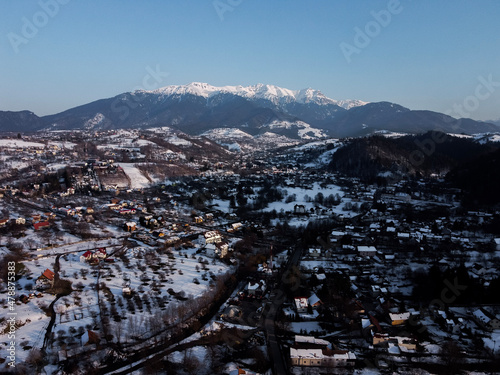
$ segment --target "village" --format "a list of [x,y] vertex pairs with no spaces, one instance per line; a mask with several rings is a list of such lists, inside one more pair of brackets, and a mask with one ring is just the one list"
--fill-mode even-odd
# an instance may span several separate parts
[[[500,337],[500,212],[492,210],[469,211],[461,206],[461,191],[445,183],[440,176],[386,179],[384,185],[325,171],[324,164],[342,141],[332,139],[309,147],[302,145],[229,157],[189,156],[195,141],[169,134],[170,152],[144,135],[107,136],[120,139],[122,149],[90,144],[97,138],[70,133],[51,135],[42,143],[16,137],[2,140],[1,157],[5,161],[0,184],[0,250],[3,264],[16,262],[16,355],[20,368],[57,373],[111,373],[129,366],[146,373],[195,373],[268,374],[281,368],[292,374],[365,373],[458,373],[462,371],[499,371],[500,359],[497,341]],[[0,366],[7,370],[8,324],[2,319]],[[176,163],[169,173],[160,174],[143,160],[156,160],[165,169]],[[6,313],[11,306],[6,293],[0,308]]]

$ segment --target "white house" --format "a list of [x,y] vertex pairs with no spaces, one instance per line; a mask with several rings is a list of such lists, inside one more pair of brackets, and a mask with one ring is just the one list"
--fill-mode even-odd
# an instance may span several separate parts
[[294,298],[294,302],[297,312],[299,313],[303,313],[307,312],[308,306],[308,299],[305,297],[296,297]]
[[358,255],[365,257],[372,257],[376,256],[377,252],[377,249],[373,246],[358,246],[357,251],[358,251]]
[[200,244],[203,246],[207,244],[222,242],[222,237],[219,231],[215,230],[216,231],[208,231],[199,237]]

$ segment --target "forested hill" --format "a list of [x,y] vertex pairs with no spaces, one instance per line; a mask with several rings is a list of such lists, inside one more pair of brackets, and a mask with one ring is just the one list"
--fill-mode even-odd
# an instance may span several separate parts
[[493,143],[481,144],[473,139],[448,135],[440,132],[429,132],[421,135],[412,135],[396,138],[391,138],[378,135],[354,139],[333,154],[332,159],[328,166],[328,170],[339,172],[348,176],[358,177],[364,180],[374,180],[381,176],[386,176],[390,173],[397,176],[429,176],[433,174],[443,176],[453,169],[465,163],[473,163],[478,157],[489,154],[498,149]]
[[464,190],[465,194],[463,203],[465,207],[475,207],[483,205],[500,204],[500,148],[495,151],[482,155],[475,159],[462,164],[457,167],[447,175],[447,179],[451,182]]

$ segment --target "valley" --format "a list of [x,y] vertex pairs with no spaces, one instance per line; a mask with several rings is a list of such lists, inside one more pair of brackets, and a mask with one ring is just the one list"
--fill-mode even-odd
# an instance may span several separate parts
[[[167,368],[169,373],[230,373],[242,370],[252,373],[362,373],[415,370],[427,373],[452,368],[498,370],[496,347],[500,310],[498,270],[500,266],[499,200],[495,181],[475,200],[476,191],[461,182],[479,160],[492,169],[498,147],[494,133],[468,136],[425,133],[417,136],[385,132],[362,138],[300,140],[270,133],[263,139],[235,129],[216,129],[198,137],[165,126],[145,129],[43,131],[36,133],[5,133],[1,139],[0,238],[2,280],[7,281],[7,265],[13,265],[14,283],[1,283],[5,295],[0,308],[15,315],[16,371],[100,374],[152,373]],[[420,165],[412,164],[408,155],[433,139],[442,139]],[[1,344],[9,347],[9,321],[3,317]],[[3,368],[8,371],[9,359],[1,354]],[[480,178],[482,168],[472,171]]]

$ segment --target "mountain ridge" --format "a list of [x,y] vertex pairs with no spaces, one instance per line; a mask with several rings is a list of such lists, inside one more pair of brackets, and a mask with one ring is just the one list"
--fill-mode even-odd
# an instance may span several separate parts
[[141,90],[123,93],[110,98],[101,99],[51,115],[39,117],[28,111],[18,112],[0,112],[0,131],[69,130],[73,129],[96,130],[145,128],[169,126],[195,136],[214,128],[238,128],[254,136],[272,131],[297,139],[321,138],[325,136],[342,137],[361,136],[382,130],[410,133],[421,133],[431,130],[466,134],[500,131],[496,125],[469,119],[456,119],[440,113],[422,110],[417,111],[389,102],[365,102],[358,100],[336,100],[326,97],[321,91],[312,89],[292,90],[272,85],[259,84],[251,86],[226,86],[218,87],[199,82],[193,82],[186,85],[172,85],[149,91]]

